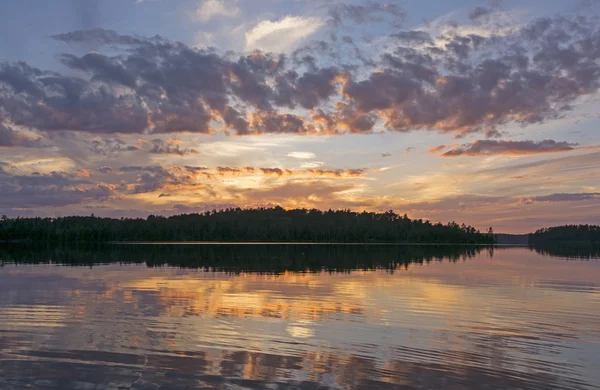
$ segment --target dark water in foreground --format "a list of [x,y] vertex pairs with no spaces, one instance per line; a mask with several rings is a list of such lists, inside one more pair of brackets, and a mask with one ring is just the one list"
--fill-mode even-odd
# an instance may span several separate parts
[[0,246],[0,389],[187,389],[191,388],[272,389],[302,388],[315,389],[600,389],[600,261],[579,251],[575,259],[566,259],[564,252],[510,248],[289,245],[237,245],[147,246],[41,249]]

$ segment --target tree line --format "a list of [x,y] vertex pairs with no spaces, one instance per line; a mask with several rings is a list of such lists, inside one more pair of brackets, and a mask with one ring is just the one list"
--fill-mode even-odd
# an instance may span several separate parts
[[553,243],[573,243],[600,244],[600,226],[596,225],[565,225],[540,229],[529,235],[529,244],[533,245]]
[[280,207],[247,209],[231,208],[192,214],[185,214],[168,217],[152,215],[146,218],[104,218],[93,216],[76,216],[53,218],[0,218],[0,241],[97,242],[122,241],[213,241],[234,242],[238,241],[261,242],[389,242],[489,244],[495,243],[491,227],[487,233],[482,233],[473,227],[453,222],[445,224],[409,218],[389,211],[383,213],[365,212],[353,212],[349,210],[335,210],[298,209],[286,210]]

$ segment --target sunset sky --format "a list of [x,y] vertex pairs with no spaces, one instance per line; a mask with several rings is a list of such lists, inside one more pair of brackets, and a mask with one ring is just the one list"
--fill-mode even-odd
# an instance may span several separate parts
[[213,208],[271,206],[380,211],[392,210],[410,217],[446,222],[454,220],[499,232],[525,233],[544,226],[571,223],[600,223],[600,0],[467,1],[427,0],[348,1],[300,0],[25,0],[0,4],[0,186],[0,213],[10,217],[81,215],[128,217],[202,212]]

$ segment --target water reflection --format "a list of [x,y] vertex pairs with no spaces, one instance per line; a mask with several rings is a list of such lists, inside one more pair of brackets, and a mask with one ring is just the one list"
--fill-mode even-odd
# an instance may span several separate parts
[[600,259],[600,243],[594,244],[574,244],[548,243],[541,245],[539,244],[530,246],[530,250],[534,250],[539,254],[552,257],[559,257],[568,259],[589,260],[596,260]]
[[180,244],[136,244],[47,246],[43,245],[36,246],[17,244],[0,246],[0,264],[10,263],[23,264],[99,265],[112,263],[129,264],[145,264],[149,267],[169,266],[189,268],[199,268],[213,271],[278,273],[288,271],[314,272],[321,271],[344,272],[359,269],[367,270],[407,268],[410,263],[428,263],[432,261],[450,261],[455,262],[472,258],[483,252],[493,256],[494,247],[485,246],[455,245],[374,245],[360,244],[356,245],[302,244],[221,244],[208,243],[204,245]]
[[[113,247],[109,250],[52,248],[27,252],[24,248],[1,252],[6,264],[0,271],[0,389],[41,388],[45,389],[126,388],[136,389],[241,388],[350,388],[413,389],[422,388],[467,389],[592,389],[600,384],[600,263],[596,262],[573,262],[542,256],[526,248],[496,249],[492,254],[488,248],[450,248],[447,259],[440,248],[281,246]],[[69,264],[121,263],[90,267],[56,267],[56,255]],[[165,264],[195,268],[147,267]],[[295,269],[315,272],[291,272]]]

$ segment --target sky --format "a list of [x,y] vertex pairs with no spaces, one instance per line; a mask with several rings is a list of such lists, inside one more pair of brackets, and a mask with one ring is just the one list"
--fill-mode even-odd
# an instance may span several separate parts
[[600,78],[600,2],[593,0],[530,0],[526,1],[366,0],[25,0],[0,4],[0,51],[0,214],[12,217],[86,215],[142,218],[150,214],[172,215],[225,208],[273,206],[394,212],[435,222],[455,221],[498,232],[525,233],[545,226],[578,223],[600,224],[600,115],[598,109]]

